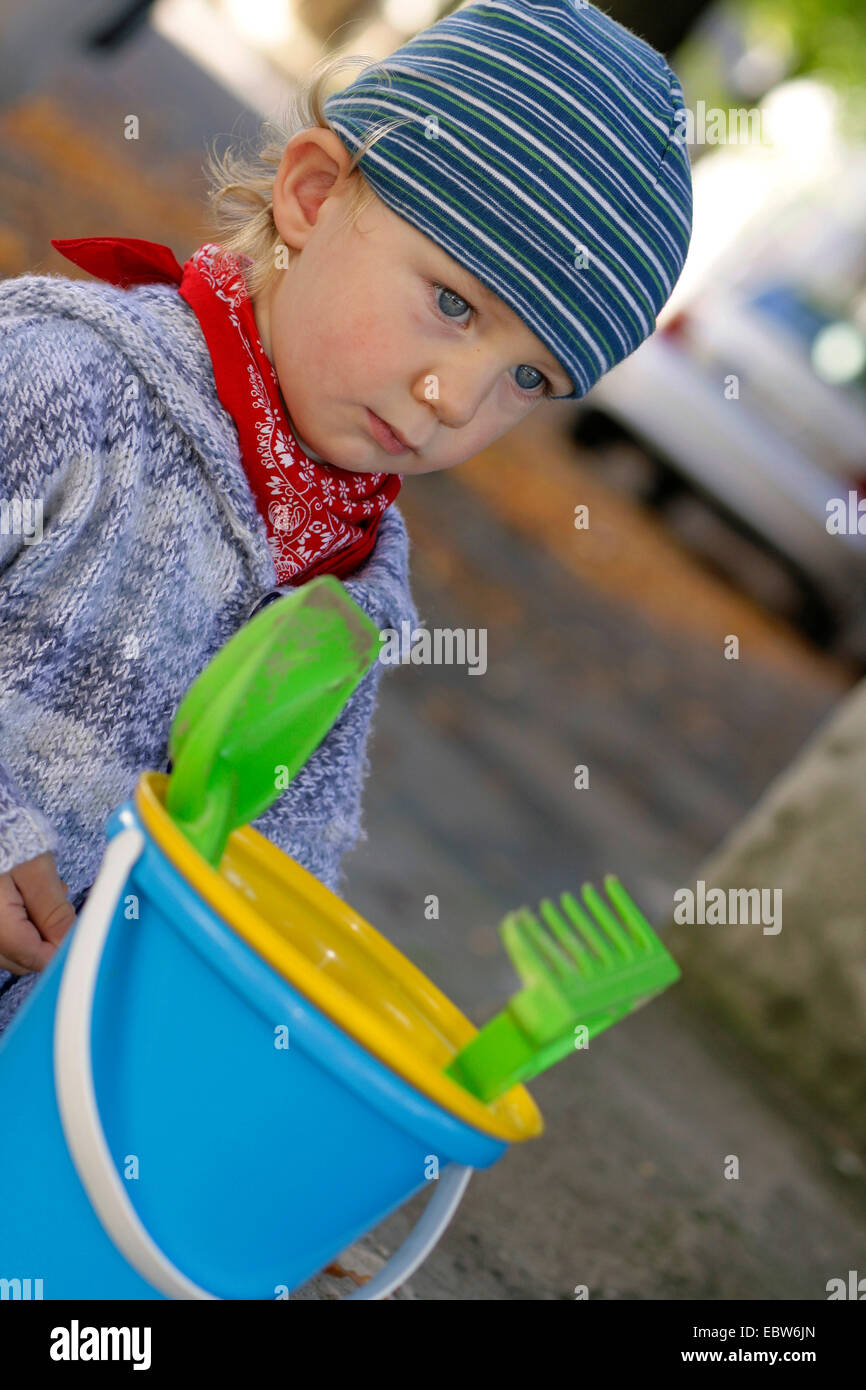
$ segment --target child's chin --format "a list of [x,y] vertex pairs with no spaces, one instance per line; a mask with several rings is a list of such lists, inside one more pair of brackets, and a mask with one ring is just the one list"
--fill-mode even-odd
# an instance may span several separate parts
[[398,473],[404,470],[401,468],[395,467],[390,460],[387,465],[378,463],[361,466],[349,464],[343,465],[345,471],[361,474],[386,473]]
[[344,461],[336,451],[331,461],[345,471],[360,474],[387,473],[399,473],[404,471],[403,467],[412,456],[408,454],[393,457],[389,457],[384,450],[373,449],[365,456],[348,457]]

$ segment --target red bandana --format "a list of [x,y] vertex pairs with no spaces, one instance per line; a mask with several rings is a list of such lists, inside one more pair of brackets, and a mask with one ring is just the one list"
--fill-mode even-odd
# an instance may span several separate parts
[[94,237],[50,242],[58,252],[88,272],[122,287],[153,282],[173,283],[198,317],[212,359],[218,397],[237,427],[244,469],[260,513],[264,517],[279,584],[300,583],[327,572],[343,579],[353,573],[372,551],[381,516],[400,491],[403,476],[383,472],[357,473],[310,459],[294,437],[281,402],[276,373],[262,346],[239,260],[212,243],[203,244],[181,268],[169,247],[135,238]]

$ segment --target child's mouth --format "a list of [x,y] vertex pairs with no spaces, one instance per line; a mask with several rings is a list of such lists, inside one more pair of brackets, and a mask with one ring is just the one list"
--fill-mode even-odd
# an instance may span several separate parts
[[371,430],[376,440],[389,455],[396,455],[414,452],[411,448],[401,437],[397,435],[387,423],[367,408]]

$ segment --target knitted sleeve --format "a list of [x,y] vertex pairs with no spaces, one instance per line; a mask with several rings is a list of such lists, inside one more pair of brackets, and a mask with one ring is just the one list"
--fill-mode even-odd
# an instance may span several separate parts
[[[32,687],[42,663],[50,661],[57,628],[40,621],[40,601],[50,601],[52,582],[64,566],[79,562],[74,552],[84,530],[99,483],[99,450],[104,412],[98,405],[109,383],[112,351],[101,336],[81,322],[31,314],[3,317],[0,327],[0,872],[5,872],[45,851],[58,849],[58,836],[43,811],[24,796],[2,759],[7,722],[12,716],[15,692]],[[28,669],[22,672],[22,651]]]

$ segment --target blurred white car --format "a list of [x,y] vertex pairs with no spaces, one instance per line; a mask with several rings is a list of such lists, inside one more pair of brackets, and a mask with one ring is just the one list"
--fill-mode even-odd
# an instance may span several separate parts
[[866,533],[830,534],[827,503],[832,499],[866,499],[866,336],[851,319],[839,319],[810,301],[804,289],[788,281],[715,287],[696,296],[627,359],[602,378],[583,401],[574,428],[578,442],[593,444],[624,438],[635,442],[652,462],[656,477],[646,499],[662,503],[684,485],[782,565],[797,587],[803,603],[801,616],[816,639],[829,640],[866,665]]

